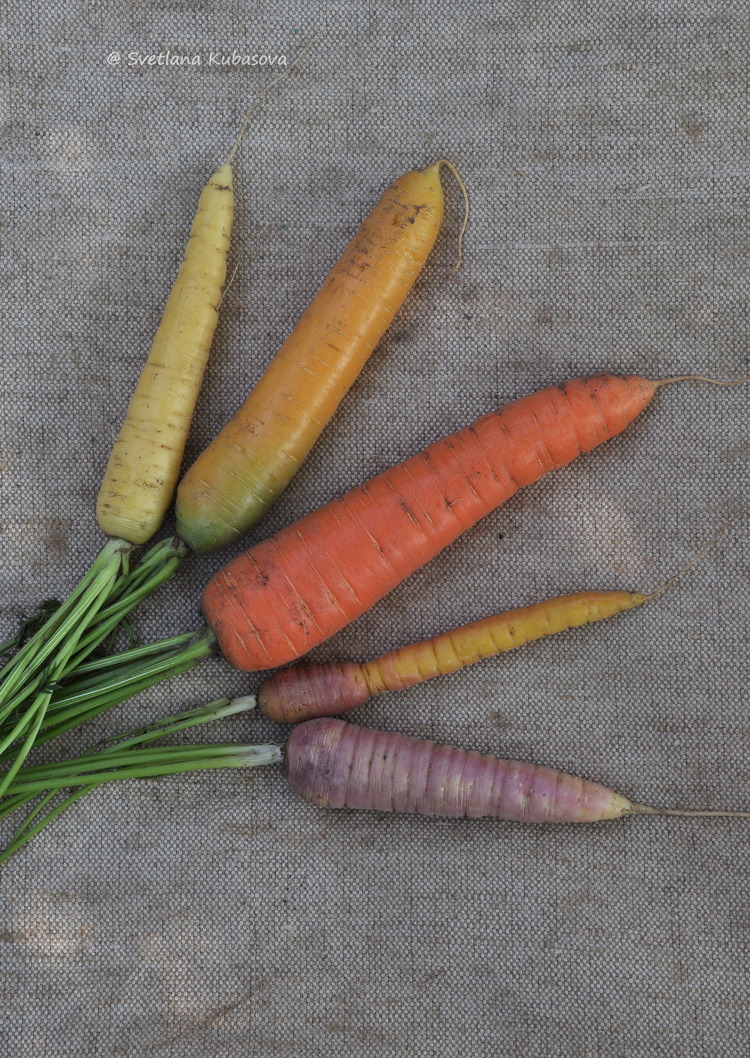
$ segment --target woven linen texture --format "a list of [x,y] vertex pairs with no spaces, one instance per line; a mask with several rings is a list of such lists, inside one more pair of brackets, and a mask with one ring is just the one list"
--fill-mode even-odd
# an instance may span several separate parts
[[[446,174],[447,216],[435,250],[407,302],[298,476],[251,539],[259,539],[401,458],[510,399],[573,376],[611,369],[661,377],[693,371],[732,379],[748,373],[748,16],[742,2],[379,2],[67,3],[4,5],[0,22],[0,129],[2,135],[0,517],[2,532],[0,639],[40,600],[67,593],[102,544],[93,513],[99,480],[176,271],[202,183],[225,157],[249,101],[275,74],[271,67],[209,64],[210,53],[292,55],[316,29],[323,37],[257,111],[237,163],[237,218],[229,271],[235,266],[186,457],[193,459],[242,401],[371,206],[397,174],[447,156],[460,168],[473,204],[462,269],[452,276],[462,201]],[[321,1056],[571,1058],[737,1058],[748,1047],[748,826],[742,821],[638,818],[589,827],[539,827],[323,811],[296,801],[276,768],[107,786],[77,803],[0,873],[0,1053],[12,1058]],[[738,521],[701,563],[652,604],[368,705],[358,721],[560,767],[661,807],[750,807],[748,521]],[[495,611],[586,588],[654,589],[748,501],[747,392],[688,383],[664,389],[626,434],[517,496],[313,655],[317,659],[360,659]],[[136,723],[260,684],[215,659],[67,737],[49,755],[71,753]],[[137,629],[144,640],[200,627],[199,589],[227,556],[193,560],[141,609]],[[282,742],[284,730],[257,717],[201,730],[200,739]],[[199,55],[197,65],[131,65],[129,56]]]

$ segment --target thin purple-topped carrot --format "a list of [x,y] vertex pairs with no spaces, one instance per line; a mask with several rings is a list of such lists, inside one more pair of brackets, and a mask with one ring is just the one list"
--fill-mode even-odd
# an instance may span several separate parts
[[316,717],[340,715],[364,704],[376,695],[404,689],[438,676],[447,674],[536,640],[622,613],[659,596],[673,581],[695,565],[711,548],[732,519],[720,528],[703,550],[652,592],[604,591],[585,591],[553,598],[484,618],[419,642],[402,646],[364,663],[342,662],[294,666],[278,670],[263,681],[256,696],[262,714],[277,722],[296,723]]
[[258,692],[258,705],[263,714],[277,722],[296,723],[315,717],[339,715],[363,705],[372,697],[386,692],[402,690],[437,676],[454,672],[482,660],[540,638],[609,617],[642,604],[649,596],[639,593],[620,591],[587,591],[551,599],[479,620],[420,642],[403,646],[364,663],[349,662],[294,666],[277,671],[265,679]]

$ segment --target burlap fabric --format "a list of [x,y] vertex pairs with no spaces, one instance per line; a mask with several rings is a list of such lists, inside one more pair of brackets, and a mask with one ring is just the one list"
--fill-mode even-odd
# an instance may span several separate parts
[[[67,592],[102,544],[93,513],[101,473],[175,272],[202,182],[225,155],[248,102],[273,75],[272,67],[231,65],[232,55],[292,55],[317,27],[324,37],[258,112],[237,165],[236,278],[228,293],[189,449],[193,457],[237,407],[374,201],[394,175],[446,155],[461,169],[474,207],[462,271],[452,276],[461,201],[447,182],[448,217],[431,260],[403,310],[307,463],[255,539],[503,402],[567,377],[606,369],[662,376],[694,371],[728,378],[747,374],[748,19],[743,3],[679,2],[313,3],[90,4],[53,1],[3,10],[0,112],[2,127],[2,421],[0,428],[3,634],[40,599]],[[0,1053],[11,1058],[315,1056],[573,1058],[738,1057],[748,1050],[748,824],[655,818],[559,829],[322,811],[295,800],[276,769],[113,785],[81,801],[6,867],[0,877]],[[371,704],[360,721],[567,769],[659,806],[748,807],[748,522],[737,522],[705,560],[650,606]],[[721,522],[748,504],[747,392],[687,384],[664,390],[627,434],[516,497],[314,656],[357,659],[504,608],[583,588],[653,588],[698,550]],[[128,725],[259,684],[214,660],[74,734],[49,754],[72,752]],[[144,606],[137,627],[145,639],[199,627],[199,589],[224,557],[187,561],[176,580]],[[217,740],[281,741],[284,731],[259,718],[202,731]],[[140,58],[166,53],[201,57],[200,65],[140,65]]]

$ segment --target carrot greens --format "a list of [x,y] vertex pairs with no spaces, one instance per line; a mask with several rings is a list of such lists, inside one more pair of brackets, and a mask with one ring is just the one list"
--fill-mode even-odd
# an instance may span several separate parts
[[[0,760],[12,760],[9,769],[0,776],[1,797],[44,729],[57,714],[63,682],[99,649],[111,643],[135,606],[148,594],[173,575],[185,550],[180,540],[165,541],[155,547],[140,566],[130,568],[131,546],[119,540],[110,540],[72,593],[10,658],[0,672]],[[117,669],[117,665],[108,671],[107,684],[109,696],[117,689],[109,684]]]
[[[214,744],[152,747],[150,743],[185,730],[253,709],[256,701],[251,696],[233,699],[222,698],[205,705],[165,718],[139,729],[124,733],[73,759],[20,768],[0,801],[0,821],[25,808],[28,812],[9,844],[0,854],[0,865],[4,862],[82,796],[106,782],[129,779],[153,778],[191,771],[221,768],[243,768],[278,762],[281,758],[280,748],[275,745]],[[55,803],[60,793],[68,790],[73,791]]]

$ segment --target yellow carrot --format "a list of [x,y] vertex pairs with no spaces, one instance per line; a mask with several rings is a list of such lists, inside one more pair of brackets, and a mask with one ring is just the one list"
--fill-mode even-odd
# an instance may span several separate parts
[[365,704],[374,695],[404,689],[440,675],[447,674],[527,643],[627,611],[659,596],[673,581],[695,565],[713,546],[719,536],[735,519],[720,527],[703,550],[651,593],[615,591],[585,591],[549,599],[524,607],[493,615],[416,643],[402,646],[365,663],[346,662],[284,668],[265,679],[258,692],[258,702],[261,712],[278,722],[297,723],[314,717],[338,715]]
[[651,596],[622,591],[586,591],[554,598],[525,607],[494,615],[413,644],[405,645],[364,663],[330,663],[280,669],[264,681],[258,692],[259,709],[268,717],[279,722],[296,723],[315,717],[338,715],[365,704],[374,695],[407,688],[437,676],[455,672],[467,666],[546,636],[609,617],[641,605]]
[[551,599],[484,619],[421,642],[390,651],[376,660],[362,664],[362,672],[371,694],[379,694],[391,690],[404,689],[438,675],[451,673],[482,660],[544,637],[610,617],[641,605],[648,597],[644,593],[616,591],[585,591]]
[[457,175],[451,163],[442,160],[425,169],[406,173],[390,186],[363,224],[244,404],[185,475],[178,489],[176,509],[178,534],[196,553],[214,552],[242,537],[262,516],[296,472],[403,303],[433,247],[442,219],[444,202],[439,169],[445,164]]
[[147,360],[111,454],[97,501],[97,519],[104,533],[141,545],[159,528],[174,493],[190,425],[218,318],[218,308],[226,273],[234,208],[232,165],[227,161],[211,176],[201,194],[185,255],[172,289]]

